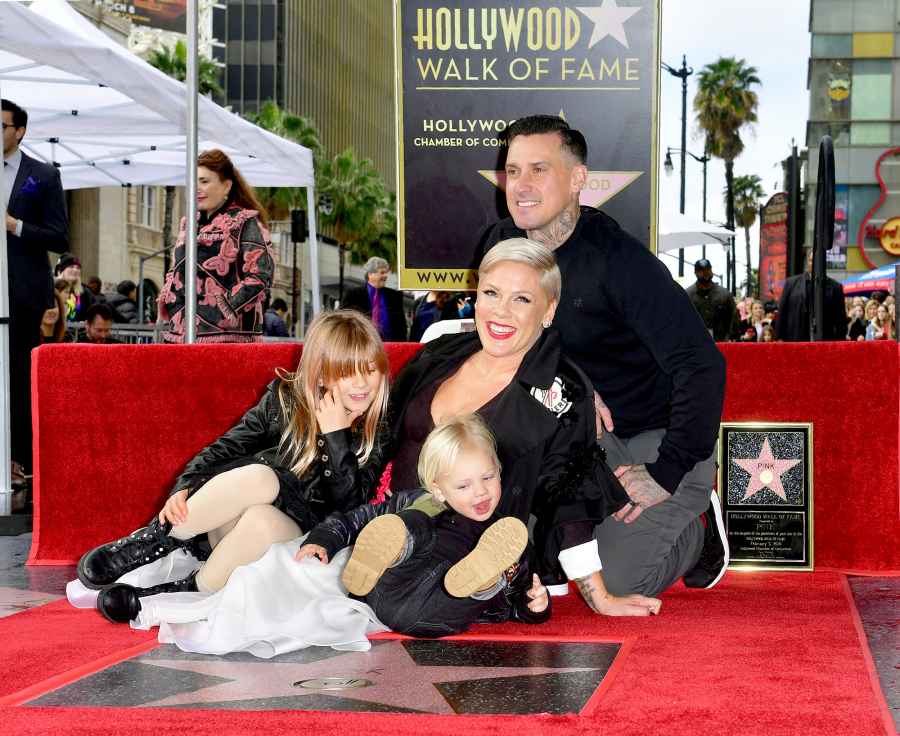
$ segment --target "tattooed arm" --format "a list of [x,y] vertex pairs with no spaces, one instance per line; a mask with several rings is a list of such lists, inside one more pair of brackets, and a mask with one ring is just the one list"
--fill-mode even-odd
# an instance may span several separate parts
[[606,589],[602,577],[602,573],[598,571],[574,581],[581,595],[592,611],[600,615],[617,616],[646,616],[659,613],[661,601],[655,598],[651,598],[636,594],[621,597],[611,595]]

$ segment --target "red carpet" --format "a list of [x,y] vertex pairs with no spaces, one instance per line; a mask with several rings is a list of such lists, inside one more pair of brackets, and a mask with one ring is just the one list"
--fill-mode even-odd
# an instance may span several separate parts
[[[34,532],[29,564],[73,564],[86,550],[143,525],[160,508],[179,470],[195,453],[228,428],[261,395],[276,366],[295,366],[301,350],[297,344],[256,345],[120,346],[101,351],[78,345],[43,345],[35,351],[33,363],[35,450]],[[815,566],[876,572],[900,570],[900,411],[900,350],[894,342],[863,343],[721,344],[728,371],[723,421],[813,422]],[[404,343],[388,345],[393,370],[398,370],[419,346]],[[72,405],[79,405],[78,424],[92,431],[71,432]],[[110,407],[115,407],[117,422],[109,422]],[[877,383],[861,377],[862,366],[866,376],[879,376]]]
[[[300,711],[250,712],[229,711],[0,707],[0,722],[7,733],[127,734],[160,736],[166,734],[306,733],[321,736],[358,732],[365,734],[438,734],[476,736],[559,734],[663,734],[681,736],[697,734],[830,734],[876,736],[893,733],[880,692],[873,685],[870,659],[843,576],[833,572],[784,574],[731,574],[714,591],[692,591],[679,587],[664,596],[663,615],[649,620],[595,618],[573,594],[558,603],[552,622],[539,628],[510,625],[479,627],[473,637],[593,637],[626,642],[603,691],[582,716],[440,716],[304,712]],[[81,675],[94,662],[147,642],[148,635],[108,624],[95,614],[71,609],[59,602],[0,620],[0,660],[5,664],[1,695],[8,695],[78,668]]]

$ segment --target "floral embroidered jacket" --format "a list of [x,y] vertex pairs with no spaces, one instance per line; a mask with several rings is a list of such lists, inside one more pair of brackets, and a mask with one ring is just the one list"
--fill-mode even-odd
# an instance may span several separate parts
[[[197,342],[253,342],[262,340],[263,307],[266,291],[271,287],[275,263],[269,233],[254,210],[244,209],[236,205],[228,205],[199,227],[197,239],[197,293],[196,334]],[[184,342],[184,323],[185,291],[184,281],[185,263],[186,218],[182,218],[172,266],[166,277],[159,298],[159,315],[172,323],[162,337],[168,342]]]

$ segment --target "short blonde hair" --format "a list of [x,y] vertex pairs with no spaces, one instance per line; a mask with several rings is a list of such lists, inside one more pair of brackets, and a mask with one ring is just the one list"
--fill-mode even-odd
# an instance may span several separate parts
[[549,301],[558,303],[561,292],[561,275],[553,251],[538,242],[522,237],[517,237],[500,241],[487,252],[480,265],[478,272],[479,280],[499,264],[505,262],[511,262],[522,263],[529,266],[539,273],[540,284]]
[[432,491],[439,476],[448,471],[455,463],[461,451],[466,447],[480,449],[491,457],[499,470],[500,464],[497,456],[495,438],[481,416],[473,413],[460,415],[452,418],[440,424],[431,431],[421,449],[418,461],[417,472],[421,486],[428,491]]

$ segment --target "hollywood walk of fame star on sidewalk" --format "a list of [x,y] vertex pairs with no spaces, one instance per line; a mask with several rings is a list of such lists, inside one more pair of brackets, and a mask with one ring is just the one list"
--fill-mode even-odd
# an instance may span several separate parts
[[627,20],[640,11],[641,7],[618,7],[616,0],[603,0],[602,6],[596,7],[577,6],[577,10],[589,18],[594,24],[593,32],[588,47],[592,47],[607,36],[611,36],[625,47],[630,48],[624,25]]
[[[229,679],[226,682],[144,703],[148,707],[161,707],[310,695],[329,696],[433,713],[453,714],[454,710],[437,689],[434,684],[490,679],[590,671],[593,667],[518,667],[422,666],[417,664],[399,640],[377,644],[367,652],[335,652],[334,656],[311,663],[282,663],[265,660],[257,662],[234,662],[218,658],[206,660],[155,659],[144,664]],[[333,691],[301,688],[293,684],[299,681],[334,676],[358,678],[373,681],[373,686]]]
[[787,501],[787,495],[783,485],[781,475],[800,463],[801,459],[779,459],[774,457],[769,442],[768,436],[766,436],[758,458],[732,458],[733,462],[750,474],[750,480],[741,501],[748,499],[764,488],[768,488],[783,500]]

